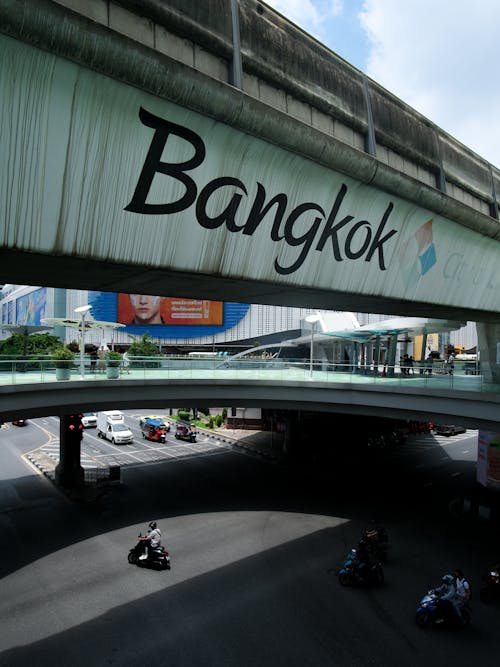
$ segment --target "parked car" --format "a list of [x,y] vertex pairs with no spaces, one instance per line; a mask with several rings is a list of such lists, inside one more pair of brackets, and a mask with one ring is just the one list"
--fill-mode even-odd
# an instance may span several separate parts
[[18,426],[24,426],[27,424],[27,420],[23,419],[17,419],[12,421],[12,424]]
[[86,412],[88,413],[83,413],[82,420],[82,426],[85,428],[97,427],[97,418],[96,413],[92,412]]
[[466,432],[466,428],[462,426],[456,425],[434,425],[434,432],[439,435],[450,436]]

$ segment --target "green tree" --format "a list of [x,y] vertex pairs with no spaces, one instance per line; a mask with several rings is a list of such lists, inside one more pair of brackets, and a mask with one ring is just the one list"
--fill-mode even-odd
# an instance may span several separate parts
[[24,354],[24,347],[26,342],[26,353],[30,355],[38,355],[49,354],[53,349],[61,344],[59,339],[55,336],[46,333],[29,335],[26,340],[24,335],[17,333],[9,337],[0,341],[0,355],[20,355]]
[[157,345],[152,342],[152,338],[148,331],[142,335],[140,342],[136,340],[129,346],[128,352],[130,356],[136,356],[149,357],[158,355],[158,350]]

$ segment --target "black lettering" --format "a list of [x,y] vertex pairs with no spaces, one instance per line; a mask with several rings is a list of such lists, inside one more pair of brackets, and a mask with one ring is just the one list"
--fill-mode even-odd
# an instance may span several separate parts
[[266,215],[273,205],[277,206],[270,238],[274,241],[280,241],[284,236],[279,234],[279,228],[287,205],[288,199],[286,195],[282,193],[275,196],[263,207],[266,196],[266,191],[263,185],[259,181],[257,184],[257,193],[246,223],[243,228],[243,234],[248,235],[252,235],[260,223]]
[[[139,113],[140,120],[144,125],[153,128],[155,132],[132,198],[125,210],[136,213],[151,214],[168,214],[181,211],[189,207],[196,200],[197,188],[195,183],[185,172],[194,169],[203,162],[206,152],[205,146],[201,138],[194,132],[184,127],[165,120],[152,114],[141,107]],[[186,190],[183,196],[176,201],[162,204],[147,204],[146,201],[156,172],[170,176],[183,184]],[[160,160],[168,138],[171,133],[190,143],[194,150],[194,156],[184,162],[172,163],[167,163]]]
[[463,255],[457,253],[453,253],[448,256],[445,265],[443,269],[443,277],[446,279],[456,279],[463,261]]
[[397,230],[392,230],[381,239],[381,235],[391,212],[393,208],[393,204],[391,201],[383,216],[374,238],[372,245],[366,254],[365,261],[369,262],[376,250],[378,250],[379,268],[382,270],[386,270],[383,252],[383,244],[392,236],[397,233]]
[[322,251],[329,236],[332,241],[334,256],[337,261],[343,261],[340,251],[337,234],[338,231],[352,220],[354,216],[346,216],[338,223],[333,227],[334,222],[347,191],[347,186],[342,184],[335,201],[329,216],[326,222],[325,227],[317,245],[316,250]]
[[210,197],[214,192],[220,188],[227,186],[234,186],[240,188],[247,195],[247,191],[241,180],[231,177],[221,177],[211,181],[201,190],[196,203],[196,217],[200,225],[207,229],[214,229],[226,223],[228,230],[233,232],[241,230],[235,223],[234,217],[242,198],[241,194],[233,194],[230,201],[221,213],[214,217],[208,217],[206,210],[207,204]]
[[[353,225],[348,234],[346,240],[344,250],[346,258],[354,260],[359,259],[367,249],[370,244],[372,236],[371,225],[368,221],[363,220]],[[363,227],[365,225],[365,238],[363,243],[358,251],[352,251],[351,247],[352,241],[357,231]]]
[[312,225],[307,232],[302,235],[297,237],[293,235],[293,226],[297,219],[306,211],[311,210],[315,210],[321,213],[324,218],[325,214],[323,209],[314,203],[303,203],[295,208],[288,217],[285,224],[284,233],[285,240],[289,245],[294,246],[303,245],[302,251],[296,261],[290,267],[282,267],[276,258],[274,265],[277,272],[283,275],[286,275],[295,272],[303,263],[310,249],[322,219],[321,217],[316,217]]

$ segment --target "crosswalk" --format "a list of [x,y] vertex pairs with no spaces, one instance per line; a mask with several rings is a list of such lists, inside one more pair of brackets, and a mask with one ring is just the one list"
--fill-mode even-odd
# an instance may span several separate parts
[[[203,455],[213,453],[224,449],[228,449],[228,445],[220,440],[201,437],[194,443],[181,443],[169,441],[163,446],[156,444],[152,445],[141,441],[132,445],[120,446],[111,445],[104,441],[100,441],[100,448],[93,445],[91,440],[82,441],[80,462],[83,468],[88,469],[103,467],[109,467],[110,465],[127,466]],[[59,461],[60,453],[59,441],[54,439],[40,447],[38,451],[51,459],[56,465]]]
[[407,457],[413,454],[417,455],[429,451],[433,451],[437,452],[441,448],[444,452],[448,448],[453,448],[462,441],[468,441],[467,446],[475,436],[477,443],[477,431],[473,430],[468,430],[467,432],[448,437],[431,433],[412,434],[400,445],[392,451],[392,457],[397,458]]

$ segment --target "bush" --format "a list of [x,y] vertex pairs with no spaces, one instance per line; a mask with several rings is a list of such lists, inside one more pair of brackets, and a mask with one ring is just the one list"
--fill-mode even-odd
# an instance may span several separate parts
[[209,429],[213,429],[214,427],[214,418],[211,416],[209,419],[208,423],[207,425]]
[[221,414],[217,414],[214,419],[215,423],[218,428],[223,424],[223,418]]
[[105,357],[107,366],[113,367],[117,367],[121,365],[122,357],[121,353],[114,351],[109,351],[105,353]]
[[224,407],[222,410],[222,417],[224,421],[227,419],[227,408]]
[[190,410],[183,409],[179,409],[177,413],[178,419],[185,421],[189,421],[190,419]]
[[204,415],[205,416],[209,416],[210,412],[210,409],[206,407],[200,407],[202,408],[197,408],[197,411]]
[[56,368],[73,368],[74,364],[74,358],[75,356],[73,352],[67,348],[63,347],[59,347],[54,349],[52,353],[52,358],[55,362]]

